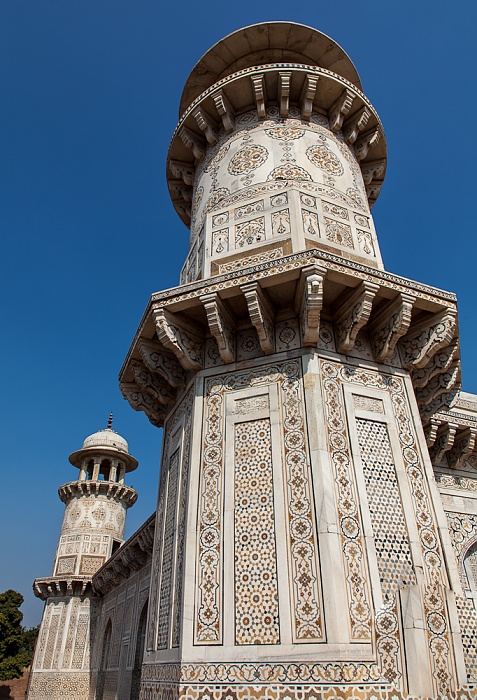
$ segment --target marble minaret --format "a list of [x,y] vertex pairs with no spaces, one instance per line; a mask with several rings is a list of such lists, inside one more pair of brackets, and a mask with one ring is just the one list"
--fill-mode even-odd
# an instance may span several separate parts
[[124,483],[126,473],[137,468],[137,460],[129,454],[127,441],[111,429],[111,417],[107,429],[98,431],[85,439],[82,448],[70,455],[70,463],[79,469],[78,479],[64,484],[58,489],[59,497],[66,506],[51,577],[35,579],[34,594],[46,602],[33,662],[28,700],[67,697],[86,700],[90,697],[90,641],[94,636],[98,599],[92,585],[93,576],[123,543],[127,509],[137,501],[137,492]]
[[[190,247],[178,287],[153,294],[120,373],[121,391],[134,409],[144,411],[155,426],[164,426],[164,437],[141,698],[231,698],[256,699],[453,697],[466,683],[466,667],[455,595],[463,595],[442,504],[435,483],[428,447],[447,439],[436,415],[453,405],[461,385],[456,300],[453,294],[391,274],[384,269],[371,212],[387,170],[385,137],[379,117],[365,95],[353,62],[335,42],[314,29],[293,23],[273,22],[244,28],[223,39],[205,54],[187,80],[167,162],[169,189],[177,212],[190,231]],[[474,447],[475,431],[463,427],[449,452],[450,466],[458,466]]]

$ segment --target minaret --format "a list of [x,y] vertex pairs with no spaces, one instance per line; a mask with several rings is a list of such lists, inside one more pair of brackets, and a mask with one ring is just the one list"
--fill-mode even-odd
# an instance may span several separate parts
[[[190,231],[190,247],[178,287],[153,294],[119,376],[124,397],[164,432],[146,647],[141,684],[141,699],[224,697],[255,699],[454,697],[466,685],[466,672],[455,599],[462,591],[426,442],[436,440],[436,415],[452,406],[461,387],[456,300],[453,294],[385,272],[371,212],[383,183],[386,166],[385,134],[378,116],[365,94],[352,61],[332,39],[309,27],[286,22],[271,22],[244,28],[222,39],[199,61],[186,82],[166,167],[173,204]],[[463,433],[456,449],[469,445]]]
[[125,474],[137,468],[137,460],[129,454],[126,440],[112,429],[112,414],[106,428],[85,438],[82,448],[72,453],[69,460],[79,471],[78,479],[64,484],[57,491],[66,507],[51,577],[34,580],[34,594],[46,602],[33,664],[28,699],[69,697],[81,700],[89,699],[90,665],[90,639],[94,633],[97,603],[91,582],[94,574],[123,542],[127,509],[137,501],[137,492],[125,483]]

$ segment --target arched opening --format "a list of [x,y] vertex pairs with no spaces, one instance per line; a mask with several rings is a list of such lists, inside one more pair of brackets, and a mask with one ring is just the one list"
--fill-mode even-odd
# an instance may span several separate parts
[[111,620],[108,620],[104,634],[101,655],[96,687],[96,700],[103,700],[106,675],[109,661],[111,642],[112,625]]
[[100,464],[100,468],[99,472],[98,479],[103,480],[109,480],[109,478],[111,467],[111,463],[109,459],[103,459]]
[[472,599],[475,607],[477,610],[477,542],[476,542],[470,546],[465,555],[463,563],[464,567],[464,571],[467,581],[467,586],[465,586],[466,597]]
[[87,464],[87,479],[90,480],[93,478],[94,467],[94,463],[93,459],[90,459]]
[[144,655],[147,621],[148,601],[147,599],[143,606],[139,619],[136,638],[136,643],[134,663],[131,688],[130,700],[139,700],[141,673],[141,668]]

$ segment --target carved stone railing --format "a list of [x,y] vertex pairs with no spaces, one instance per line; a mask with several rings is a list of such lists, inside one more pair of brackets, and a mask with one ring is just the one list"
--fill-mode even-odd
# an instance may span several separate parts
[[427,427],[436,412],[449,409],[457,398],[461,384],[456,302],[455,295],[314,249],[268,261],[153,295],[120,374],[120,384],[123,395],[135,410],[144,411],[154,425],[161,426],[189,379],[205,366],[205,345],[211,338],[216,344],[216,352],[222,364],[231,364],[237,361],[237,329],[254,328],[263,355],[271,355],[277,351],[275,334],[276,322],[295,316],[300,325],[300,343],[303,348],[316,348],[319,336],[321,319],[333,324],[338,354],[352,353],[358,335],[362,330],[368,334],[374,360],[378,363],[389,363],[399,353],[399,366],[410,371],[423,423]]
[[66,504],[73,498],[78,497],[94,495],[103,495],[111,499],[124,502],[128,508],[135,504],[138,496],[137,492],[131,487],[120,483],[103,480],[83,480],[79,481],[69,482],[59,487],[58,492],[61,501]]

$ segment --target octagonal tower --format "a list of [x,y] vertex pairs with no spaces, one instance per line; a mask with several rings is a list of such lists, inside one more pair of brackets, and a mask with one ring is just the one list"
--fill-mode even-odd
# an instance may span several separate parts
[[[167,162],[169,188],[176,211],[190,230],[190,246],[179,287],[153,294],[119,375],[124,398],[164,432],[146,647],[141,684],[141,700],[163,698],[335,698],[456,697],[474,671],[464,656],[454,595],[462,592],[442,505],[436,489],[427,445],[446,438],[434,416],[452,406],[461,388],[456,296],[384,271],[371,212],[382,185],[386,164],[385,140],[379,117],[364,94],[354,64],[335,42],[314,29],[293,23],[273,22],[248,27],[226,37],[205,54],[187,80]],[[457,466],[472,447],[475,434],[462,430],[451,456]]]

